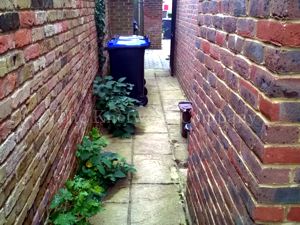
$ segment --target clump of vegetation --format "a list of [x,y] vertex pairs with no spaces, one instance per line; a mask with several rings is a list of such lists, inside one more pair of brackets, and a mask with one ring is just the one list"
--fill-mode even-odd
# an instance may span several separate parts
[[104,189],[97,184],[96,182],[89,180],[84,179],[78,176],[73,179],[66,182],[65,188],[60,189],[52,201],[50,207],[53,210],[50,217],[51,222],[56,225],[89,225],[88,218],[96,214],[102,209],[102,205],[100,200],[104,193]]
[[103,151],[103,148],[107,146],[107,141],[104,137],[100,135],[98,129],[93,129],[89,136],[85,136],[83,140],[81,145],[79,145],[76,154],[79,160],[79,167],[78,174],[82,177],[95,180],[105,187],[109,187],[120,179],[126,177],[128,173],[133,173],[136,171],[134,167],[126,162],[126,160],[117,153]]
[[104,77],[97,77],[94,82],[93,90],[96,97],[96,109],[100,112],[100,116],[102,120],[108,129],[114,136],[118,137],[127,138],[134,134],[135,130],[135,126],[139,121],[139,114],[137,110],[136,106],[139,102],[135,99],[129,97],[130,93],[133,89],[133,85],[128,83],[124,83],[126,78],[122,78],[115,82],[111,76],[106,76]]
[[125,159],[116,153],[102,151],[107,146],[108,142],[105,137],[101,136],[97,128],[93,128],[89,135],[84,137],[82,143],[78,147],[76,154],[79,162],[79,167],[75,178],[66,182],[65,187],[60,189],[53,199],[50,206],[51,212],[50,219],[50,223],[56,225],[90,225],[88,218],[92,217],[102,209],[102,205],[101,200],[105,195],[108,188],[119,180],[126,177],[129,173],[133,173],[136,171],[133,165],[128,164]]

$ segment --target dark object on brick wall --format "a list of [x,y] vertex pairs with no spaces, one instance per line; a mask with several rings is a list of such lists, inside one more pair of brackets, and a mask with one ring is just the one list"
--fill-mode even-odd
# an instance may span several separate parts
[[19,14],[14,12],[12,13],[8,13],[0,15],[0,30],[3,32],[14,30],[18,29],[20,25]]
[[179,102],[178,106],[181,112],[181,133],[182,137],[187,138],[188,134],[188,131],[190,127],[191,119],[192,103],[188,101],[182,101],[184,102]]
[[163,28],[162,26],[163,32],[163,39],[171,39],[171,26],[172,20],[170,19],[163,19],[162,23],[164,24],[162,24]]
[[139,28],[138,23],[135,21],[133,21],[133,34],[136,35],[138,34]]
[[53,0],[31,0],[31,2],[32,8],[37,9],[53,8]]
[[148,104],[148,98],[146,97],[147,91],[145,87],[144,76],[144,59],[145,49],[150,48],[150,41],[148,38],[140,36],[122,36],[115,38],[108,42],[107,47],[109,52],[110,62],[110,68],[111,74],[116,80],[122,77],[127,77],[126,82],[134,84],[134,86],[130,96],[140,101],[140,104],[144,106]]

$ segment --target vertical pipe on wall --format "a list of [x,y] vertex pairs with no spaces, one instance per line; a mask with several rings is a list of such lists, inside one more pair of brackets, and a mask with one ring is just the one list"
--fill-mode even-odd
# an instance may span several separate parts
[[136,21],[139,27],[139,31],[138,32],[139,35],[143,35],[144,33],[144,2],[143,0],[133,0],[134,8],[134,16],[133,21]]
[[138,21],[140,29],[139,32],[140,35],[144,35],[144,0],[138,0],[139,5],[138,9],[139,21]]

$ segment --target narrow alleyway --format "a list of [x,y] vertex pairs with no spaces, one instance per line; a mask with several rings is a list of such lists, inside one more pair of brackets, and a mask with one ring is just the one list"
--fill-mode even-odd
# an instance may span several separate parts
[[133,163],[137,169],[137,174],[127,180],[120,183],[112,190],[105,202],[105,210],[94,217],[91,221],[93,225],[187,225],[183,201],[183,190],[185,190],[185,178],[186,170],[184,167],[187,157],[187,144],[185,139],[181,138],[180,133],[180,114],[177,106],[178,102],[185,99],[185,98],[177,80],[169,75],[168,64],[168,50],[148,50],[146,53],[145,72],[146,84],[148,91],[149,102],[147,107],[140,107],[140,112],[141,122],[139,126],[137,134],[131,139],[122,140],[118,139],[110,139],[109,150],[114,150],[126,157],[128,161]]

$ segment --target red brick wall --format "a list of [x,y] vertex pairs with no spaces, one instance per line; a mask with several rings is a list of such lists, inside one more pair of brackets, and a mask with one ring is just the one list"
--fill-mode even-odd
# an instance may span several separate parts
[[[189,149],[189,164],[187,197],[194,224],[268,224],[272,223],[283,224],[290,222],[300,222],[299,214],[300,204],[300,105],[299,101],[300,93],[300,32],[300,2],[296,0],[221,0],[206,1],[179,0],[177,24],[176,74],[188,96],[194,104],[193,131],[191,135]],[[198,27],[194,29],[196,24],[194,18],[197,18]]]
[[81,0],[69,1],[43,0],[19,1],[1,0],[0,5],[0,27],[2,31],[0,37],[0,195],[0,224],[40,224],[45,216],[44,212],[55,191],[62,185],[74,168],[75,160],[74,153],[76,145],[81,140],[90,119],[92,109],[91,94],[91,85],[98,68],[96,37],[94,18],[94,0]]
[[144,34],[149,36],[151,41],[151,48],[158,49],[162,48],[161,47],[162,37],[162,0],[145,0],[144,3]]
[[133,26],[134,10],[133,1],[131,0],[108,0],[107,2],[108,6],[109,22],[109,33],[111,38],[115,35],[132,35],[133,33]]

